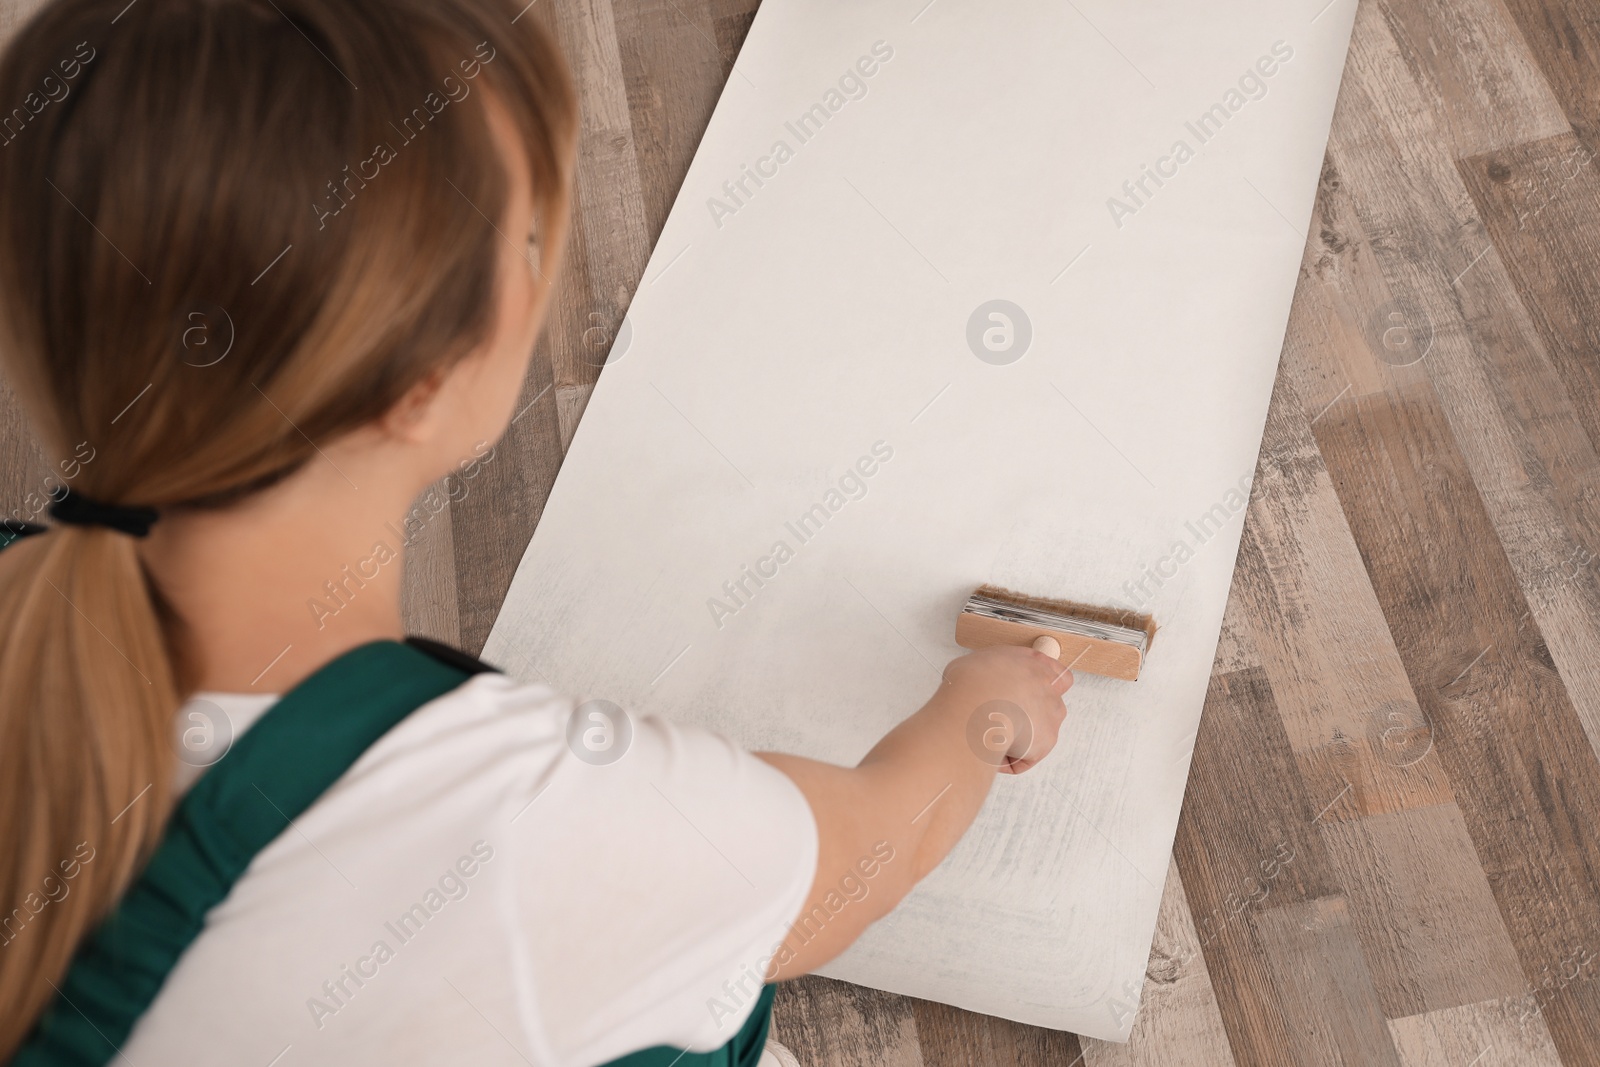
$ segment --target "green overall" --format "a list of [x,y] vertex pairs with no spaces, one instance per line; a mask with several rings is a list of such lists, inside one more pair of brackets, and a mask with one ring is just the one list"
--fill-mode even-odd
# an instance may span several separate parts
[[[81,946],[53,1001],[11,1063],[13,1067],[98,1067],[112,1060],[186,948],[202,931],[208,912],[225,899],[254,857],[310,806],[379,738],[415,709],[456,688],[473,674],[493,669],[438,643],[413,638],[404,643],[381,640],[356,648],[322,667],[279,700],[205,773],[178,804],[151,862],[97,932]],[[620,1067],[751,1067],[761,1056],[769,1026],[774,987],[766,985],[748,1022],[725,1046],[705,1054],[658,1045],[611,1061]],[[0,538],[2,548],[15,536]]]

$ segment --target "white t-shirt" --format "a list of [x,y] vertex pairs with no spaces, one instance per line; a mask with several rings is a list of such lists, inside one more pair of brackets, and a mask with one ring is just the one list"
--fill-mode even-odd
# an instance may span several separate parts
[[[652,717],[633,717],[631,741],[618,761],[600,766],[576,758],[565,739],[573,703],[547,688],[485,673],[413,713],[374,744],[317,802],[260,853],[181,959],[122,1050],[139,1064],[504,1064],[585,1067],[658,1043],[708,1051],[728,1041],[746,1020],[760,990],[760,973],[800,910],[815,873],[818,834],[806,799],[786,776],[719,736]],[[235,738],[271,705],[272,698],[206,692],[179,711],[179,725],[224,711]]]

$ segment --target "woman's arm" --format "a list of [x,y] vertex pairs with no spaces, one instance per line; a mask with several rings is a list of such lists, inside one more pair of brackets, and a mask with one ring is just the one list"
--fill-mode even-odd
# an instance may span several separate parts
[[996,773],[1022,773],[1052,749],[1066,712],[1062,697],[1074,679],[1056,660],[1027,648],[996,646],[961,657],[947,665],[941,687],[923,707],[888,733],[854,769],[789,755],[763,752],[760,757],[789,776],[809,801],[820,837],[817,870],[806,905],[774,963],[776,979],[792,978],[819,968],[853,943],[868,926],[885,915],[948,854],[980,810]]

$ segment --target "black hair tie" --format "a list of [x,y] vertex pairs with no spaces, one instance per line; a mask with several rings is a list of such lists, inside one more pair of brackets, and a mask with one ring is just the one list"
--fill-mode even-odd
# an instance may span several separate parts
[[54,520],[66,525],[107,527],[137,538],[144,538],[158,517],[157,509],[149,507],[119,505],[103,503],[67,490],[55,499],[49,513]]

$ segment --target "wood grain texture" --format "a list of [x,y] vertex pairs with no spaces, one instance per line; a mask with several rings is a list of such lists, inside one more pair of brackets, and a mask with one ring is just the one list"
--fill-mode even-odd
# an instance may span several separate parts
[[1174,850],[1203,955],[1235,1059],[1241,1065],[1272,1064],[1281,1050],[1295,1046],[1297,1024],[1252,915],[1265,906],[1280,909],[1338,895],[1335,875],[1315,825],[1328,807],[1307,797],[1265,671],[1256,666],[1213,677],[1196,741],[1192,770]]
[[1162,903],[1152,947],[1143,1004],[1129,1041],[1124,1044],[1081,1038],[1086,1067],[1160,1067],[1180,1063],[1188,1067],[1233,1067],[1234,1061],[1179,870],[1174,863],[1169,866]]
[[32,435],[22,408],[15,393],[0,382],[0,489],[4,494],[4,508],[0,512],[0,517],[20,521],[40,523],[47,521],[45,494],[53,483],[47,483],[46,479],[52,472],[50,461]]
[[1293,1043],[1262,1063],[1281,1063],[1287,1051],[1297,1066],[1359,1064],[1375,1067],[1398,1067],[1399,1061],[1379,1005],[1375,987],[1365,963],[1345,899],[1335,896],[1264,909],[1249,917],[1277,987],[1279,1003],[1293,1035]]
[[1448,100],[1450,107],[1438,109],[1439,137],[1430,144],[1457,158],[1533,139],[1568,132],[1568,121],[1554,91],[1540,74],[1530,49],[1499,0],[1385,0],[1373,10],[1380,11],[1419,94],[1432,101]]
[[[1589,829],[1600,816],[1600,764],[1538,636],[1518,625],[1527,607],[1430,388],[1419,382],[1391,393],[1340,401],[1317,425],[1318,442],[1341,496],[1359,499],[1366,505],[1351,517],[1353,531],[1425,715],[1434,726],[1437,750],[1453,782],[1471,783],[1457,795],[1468,829],[1527,974],[1558,968],[1600,928],[1600,848]],[[1581,979],[1556,990],[1543,1011],[1559,1048],[1600,1049],[1600,985]],[[1419,541],[1431,547],[1426,554],[1410,550]]]
[[[584,214],[576,210],[569,271],[556,281],[556,297],[545,330],[538,342],[507,433],[495,446],[497,456],[478,476],[473,492],[451,508],[452,543],[455,549],[457,614],[461,647],[475,654],[482,648],[559,469],[565,441],[554,394],[557,368],[583,362],[570,352],[590,353],[582,340],[589,307],[588,272],[578,269],[594,255],[605,256],[618,238],[613,230],[592,239],[583,228]],[[604,140],[615,108],[591,105],[591,97],[615,95],[603,64],[585,65],[582,56],[569,59],[581,80],[577,86],[581,103],[580,150],[593,155],[595,137]],[[557,13],[548,5],[537,5],[524,17],[540,19],[564,41],[583,27],[582,9]]]
[[450,513],[451,507],[447,497],[442,511],[424,526],[404,555],[401,597],[402,619],[408,633],[427,637],[452,645],[460,645],[460,630],[454,568],[454,549]]
[[1600,66],[1600,11],[1582,0],[1502,0],[1531,49],[1542,76],[1550,85],[1573,127],[1592,145],[1600,144],[1600,80],[1595,75]]
[[1247,609],[1241,593],[1241,587],[1236,583],[1230,592],[1230,596],[1225,608],[1222,626],[1212,670],[1213,675],[1226,674],[1249,667],[1259,666],[1259,655],[1256,649],[1253,636],[1248,630]]
[[803,1065],[827,1064],[850,1067],[922,1067],[914,1000],[817,977],[808,977],[784,984],[778,989],[772,1036],[795,1053]]
[[613,346],[635,286],[649,256],[652,238],[647,234],[633,129],[614,14],[609,0],[592,0],[562,10],[555,24],[579,91],[582,116],[569,263],[562,279],[562,312],[549,335],[556,393],[562,454],[570,444],[583,403],[573,399],[586,398]]
[[1515,950],[1498,913],[1494,896],[1474,853],[1469,832],[1455,803],[1347,820],[1323,819],[1318,826],[1350,903],[1350,911],[1384,1016],[1395,1018],[1482,1000],[1520,995],[1526,986]]
[[1561,1062],[1546,1027],[1538,1016],[1528,1017],[1522,998],[1471,1004],[1390,1020],[1389,1027],[1403,1067],[1554,1067]]
[[1011,1021],[979,1015],[946,1005],[920,1000],[912,1000],[924,1067],[962,1067],[977,1062],[1005,1067],[1028,1067],[1035,1064],[1059,1064],[1070,1067],[1083,1062],[1083,1053],[1076,1035],[1026,1026]]
[[[45,480],[52,471],[52,462],[34,438],[18,399],[7,383],[0,379],[0,495],[0,518],[38,522],[46,521],[39,495],[48,490]],[[33,13],[44,5],[44,0],[4,0],[0,5],[0,44],[7,43]]]
[[[1427,758],[1432,739],[1395,649],[1379,605],[1366,583],[1362,561],[1315,443],[1310,421],[1289,374],[1279,378],[1241,545],[1234,585],[1303,780],[1311,795],[1328,799],[1325,821],[1450,802],[1452,791],[1436,759]],[[1291,329],[1289,361],[1307,336],[1304,330]]]
[[[1137,1024],[1127,1046],[1088,1042],[816,977],[787,984],[779,993],[774,1032],[808,1067],[890,1065],[1396,1064],[1437,1067],[1600,1063],[1600,607],[1600,161],[1578,162],[1600,148],[1600,9],[1589,0],[1361,0],[1260,459]],[[582,127],[571,245],[552,314],[518,398],[516,422],[466,492],[432,519],[406,562],[405,615],[413,630],[480,649],[609,353],[626,359],[624,316],[714,105],[735,67],[757,0],[547,0],[527,13],[555,29],[580,91]],[[10,393],[0,388],[0,500],[6,513],[25,518],[51,469]],[[0,36],[9,35],[39,0],[0,0]]]
[[[1507,420],[1523,431],[1525,459],[1520,470],[1542,498],[1540,522],[1522,521],[1519,533],[1503,537],[1529,597],[1529,608],[1576,705],[1592,744],[1600,745],[1600,659],[1592,654],[1600,643],[1600,453],[1599,330],[1593,313],[1600,295],[1591,271],[1573,270],[1566,264],[1600,255],[1600,180],[1593,150],[1569,134],[1458,161],[1458,170],[1493,239],[1505,290],[1518,293],[1537,338],[1515,346],[1480,346],[1499,372],[1493,379],[1519,381],[1523,388],[1501,390]],[[1544,243],[1563,250],[1567,262],[1545,250]]]
[[[1520,583],[1530,594],[1531,617],[1551,643],[1592,743],[1600,737],[1593,649],[1598,612],[1592,582],[1576,581],[1593,539],[1600,463],[1574,387],[1590,372],[1572,346],[1571,331],[1548,330],[1542,339],[1528,306],[1553,298],[1584,299],[1570,284],[1525,300],[1501,257],[1500,217],[1519,226],[1587,207],[1580,185],[1592,167],[1564,166],[1582,147],[1567,134],[1535,142],[1542,150],[1513,170],[1503,159],[1495,169],[1500,196],[1475,203],[1457,172],[1460,167],[1439,148],[1413,150],[1409,163],[1420,181],[1389,183],[1360,130],[1349,136],[1336,125],[1330,148],[1340,179],[1318,205],[1325,233],[1344,235],[1324,252],[1339,268],[1328,273],[1330,301],[1352,325],[1365,324],[1362,344],[1338,343],[1331,351],[1367,391],[1425,375],[1431,381]],[[1441,124],[1425,96],[1401,76],[1409,61],[1372,20],[1373,33],[1358,33],[1344,95],[1386,116],[1385,125],[1421,147],[1439,142]],[[1384,324],[1395,317],[1416,340],[1410,352],[1383,344]],[[1549,338],[1566,337],[1568,373],[1560,373],[1560,351]],[[1493,160],[1478,159],[1476,169],[1485,175]],[[1570,325],[1576,307],[1569,302],[1564,315]],[[1581,235],[1587,220],[1575,217]],[[1544,180],[1553,168],[1560,180]],[[1436,268],[1449,263],[1448,277]]]

